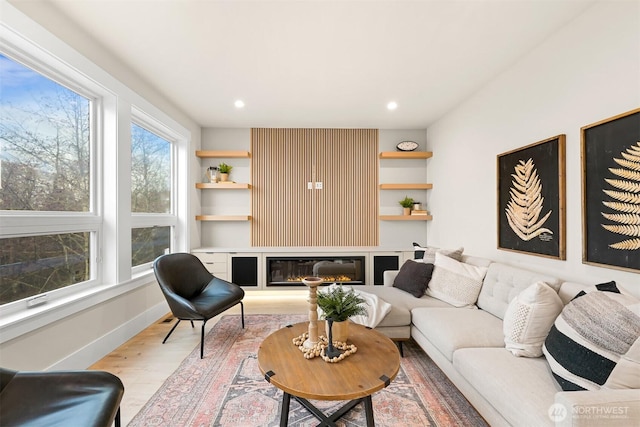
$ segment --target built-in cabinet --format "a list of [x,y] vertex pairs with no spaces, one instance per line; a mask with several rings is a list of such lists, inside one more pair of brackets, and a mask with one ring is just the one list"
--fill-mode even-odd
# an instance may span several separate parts
[[200,259],[208,270],[215,276],[238,284],[248,290],[270,290],[299,288],[304,290],[305,286],[301,283],[287,286],[267,286],[267,270],[268,260],[277,257],[289,258],[294,257],[304,258],[309,256],[324,257],[361,257],[365,264],[365,275],[364,286],[383,286],[383,272],[387,270],[396,270],[407,260],[413,257],[413,251],[387,250],[372,248],[341,248],[325,252],[319,251],[315,248],[256,248],[252,250],[237,250],[225,248],[197,248],[191,252]]
[[225,253],[210,251],[205,251],[196,250],[192,253],[200,259],[200,260],[210,273],[224,280],[229,280],[230,274],[229,276],[228,259],[229,255]]
[[[230,178],[239,182],[198,182],[193,184],[200,195],[200,210],[194,218],[201,223],[202,247],[192,250],[213,274],[224,279],[238,282],[246,289],[266,289],[266,258],[279,254],[304,253],[310,251],[320,256],[346,252],[349,248],[332,245],[320,245],[313,247],[255,245],[251,240],[253,221],[251,208],[256,186],[259,181],[255,171],[256,153],[250,148],[251,135],[249,129],[211,129],[206,132],[204,147],[217,149],[209,150],[199,150],[195,152],[203,171],[208,167],[223,162],[235,166]],[[373,156],[378,158],[378,163],[373,165],[378,184],[374,191],[378,199],[374,220],[389,243],[378,246],[361,246],[355,253],[366,257],[366,285],[382,285],[382,273],[386,270],[398,268],[407,259],[412,257],[413,253],[405,251],[409,246],[414,234],[423,233],[418,223],[430,220],[432,215],[401,215],[401,207],[396,203],[406,192],[417,200],[426,200],[433,184],[421,181],[426,180],[427,161],[433,153],[425,151],[404,152],[394,151],[374,152]],[[392,142],[400,136],[389,136],[386,130],[384,146],[390,148]],[[223,150],[225,146],[248,147],[248,151]],[[367,210],[367,203],[360,203],[358,210]],[[235,249],[229,249],[228,243],[239,246]],[[324,193],[314,190],[317,197]],[[400,250],[389,249],[398,247],[405,248]],[[328,185],[328,177],[323,182]],[[267,289],[278,289],[271,286]],[[323,181],[318,179],[308,181]],[[207,181],[203,178],[198,181]]]

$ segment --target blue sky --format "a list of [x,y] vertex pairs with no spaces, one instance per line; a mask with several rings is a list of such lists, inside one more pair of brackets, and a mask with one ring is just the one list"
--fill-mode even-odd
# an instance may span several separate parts
[[55,91],[60,85],[15,61],[0,54],[0,104],[5,105],[9,103],[16,104],[20,104],[24,102],[33,102],[34,97],[38,98],[46,93]]

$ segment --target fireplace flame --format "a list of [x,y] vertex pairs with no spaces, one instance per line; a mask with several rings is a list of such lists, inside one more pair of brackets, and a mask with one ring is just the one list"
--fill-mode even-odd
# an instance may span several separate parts
[[[349,282],[353,280],[349,276],[343,275],[339,275],[335,276],[319,276],[325,283],[328,282]],[[308,276],[294,276],[296,277],[291,277],[287,278],[287,282],[301,282],[303,278]]]

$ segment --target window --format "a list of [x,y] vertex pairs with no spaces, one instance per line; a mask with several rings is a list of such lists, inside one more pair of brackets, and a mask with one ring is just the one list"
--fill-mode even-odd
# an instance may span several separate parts
[[131,233],[132,257],[132,267],[141,266],[152,262],[156,257],[170,251],[172,227],[175,223],[175,217],[172,213],[172,143],[166,138],[162,137],[140,125],[133,123],[131,127],[131,212],[136,215]]
[[[99,317],[100,308],[92,308],[121,295],[125,302],[139,300],[131,290],[154,285],[150,262],[170,247],[174,250],[188,251],[189,173],[188,164],[193,158],[190,147],[191,130],[165,112],[173,109],[169,102],[158,108],[99,66],[8,5],[3,5],[2,32],[0,39],[0,344],[87,309]],[[196,124],[183,117],[183,122],[197,132]]]
[[0,54],[0,92],[2,96],[0,103],[0,142],[1,146],[0,209],[7,210],[42,211],[90,211],[90,201],[91,101],[86,98],[10,59]]
[[132,160],[131,173],[131,211],[139,213],[171,213],[171,146],[170,142],[136,124],[132,124],[131,131]]
[[171,237],[171,227],[148,227],[146,228],[136,228],[132,229],[132,266],[136,266],[154,261],[159,256],[169,252]]
[[90,274],[89,248],[87,244],[89,240],[89,233],[66,233],[60,234],[2,239],[0,254],[2,262],[0,269],[0,278],[2,285],[0,289],[0,305],[30,297],[77,283],[89,280]]
[[0,305],[90,280],[93,276],[91,254],[99,224],[93,209],[92,167],[94,102],[89,95],[78,93],[0,53],[0,179],[0,211],[4,227],[0,242]]

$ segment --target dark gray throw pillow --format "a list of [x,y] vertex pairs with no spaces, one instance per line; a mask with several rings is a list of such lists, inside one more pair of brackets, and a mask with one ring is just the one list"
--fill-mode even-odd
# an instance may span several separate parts
[[400,269],[394,281],[393,286],[411,294],[418,299],[423,296],[433,273],[434,265],[429,263],[416,262],[411,260],[407,260]]

